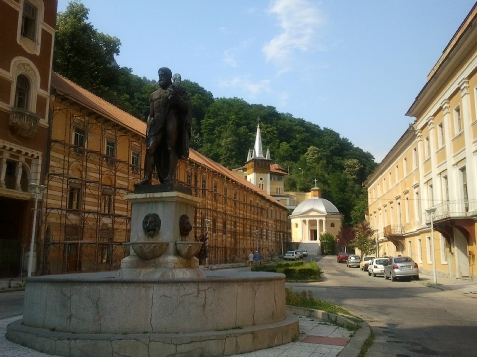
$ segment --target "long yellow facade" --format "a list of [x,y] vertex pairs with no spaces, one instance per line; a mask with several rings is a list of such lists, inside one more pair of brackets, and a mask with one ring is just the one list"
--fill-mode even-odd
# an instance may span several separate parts
[[415,117],[414,121],[365,183],[368,190],[368,221],[376,233],[379,256],[409,255],[418,263],[421,273],[432,274],[436,270],[437,276],[461,278],[477,276],[476,260],[477,248],[475,235],[477,216],[477,115],[477,11],[475,5],[432,70],[425,85],[406,114]]

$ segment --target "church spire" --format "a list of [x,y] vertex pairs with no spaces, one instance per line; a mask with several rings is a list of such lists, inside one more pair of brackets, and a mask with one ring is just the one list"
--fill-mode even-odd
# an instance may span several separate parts
[[[257,125],[256,140],[255,138],[254,153],[253,158],[257,158],[262,159],[264,158],[263,154],[262,143],[260,128],[259,123]],[[258,117],[258,121],[260,120]]]

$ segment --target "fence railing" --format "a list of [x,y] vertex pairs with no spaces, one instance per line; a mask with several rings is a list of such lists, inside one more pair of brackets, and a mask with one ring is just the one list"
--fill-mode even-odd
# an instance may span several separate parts
[[393,236],[400,236],[404,234],[405,232],[404,226],[400,225],[389,225],[384,227],[384,237]]
[[[433,215],[433,221],[437,221],[449,218],[456,218],[477,217],[477,200],[459,200],[457,201],[446,201],[433,206],[436,210],[432,213]],[[427,209],[425,212],[425,218],[426,224],[430,224],[431,218],[431,214]]]

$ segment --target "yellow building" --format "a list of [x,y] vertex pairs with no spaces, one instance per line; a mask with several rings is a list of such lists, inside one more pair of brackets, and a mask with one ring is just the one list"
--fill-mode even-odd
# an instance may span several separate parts
[[[41,260],[38,272],[42,274],[112,270],[118,269],[120,260],[127,254],[121,243],[129,241],[131,208],[123,196],[134,191],[134,184],[142,177],[143,169],[146,124],[57,74],[52,72],[52,84],[50,105],[51,117],[45,172],[47,189],[45,193],[42,215],[42,232],[39,246]],[[193,224],[197,235],[208,234],[209,264],[237,262],[245,262],[250,251],[258,249],[262,257],[267,258],[281,254],[282,239],[286,241],[287,223],[287,209],[274,198],[250,183],[237,177],[233,172],[191,149],[190,159],[180,161],[174,181],[192,189],[193,195],[202,199],[195,215]]]
[[[403,255],[410,256],[418,263],[421,273],[433,275],[434,265],[438,276],[455,277],[474,277],[477,273],[475,256],[477,252],[475,233],[477,214],[477,188],[475,184],[477,176],[477,27],[477,6],[474,6],[447,46],[427,78],[427,82],[406,114],[416,119],[406,131],[367,181],[369,210],[368,220],[377,233],[380,256]],[[434,233],[431,237],[431,218]]]

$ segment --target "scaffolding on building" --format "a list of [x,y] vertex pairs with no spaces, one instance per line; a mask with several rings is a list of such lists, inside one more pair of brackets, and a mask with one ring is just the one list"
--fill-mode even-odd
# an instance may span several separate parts
[[[57,274],[77,272],[92,272],[119,269],[120,261],[129,254],[122,244],[129,241],[131,206],[123,197],[133,192],[133,184],[140,179],[143,172],[141,166],[145,153],[144,137],[122,126],[93,113],[77,115],[77,111],[66,106],[53,109],[51,127],[55,130],[62,128],[63,133],[49,140],[49,158],[45,175],[47,188],[44,204],[41,274]],[[196,241],[208,236],[208,264],[221,264],[246,261],[250,251],[258,250],[264,259],[280,255],[283,248],[283,241],[289,241],[286,208],[253,188],[197,160],[189,159],[180,161],[174,181],[190,188],[193,195],[203,199],[196,209],[193,223]],[[128,155],[134,151],[139,155],[139,162],[121,160],[115,155],[105,155],[108,137],[114,139],[117,151],[127,149]],[[75,127],[85,134],[85,142],[75,140]],[[94,140],[100,150],[90,148],[87,143]],[[62,126],[54,122],[66,120]],[[207,226],[207,219],[212,223]]]

